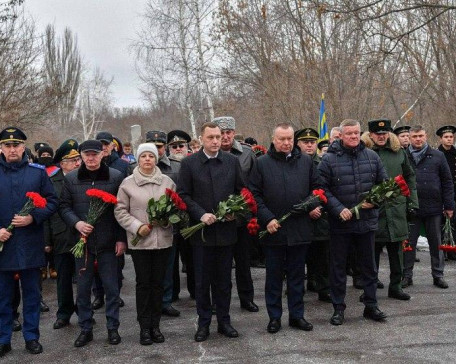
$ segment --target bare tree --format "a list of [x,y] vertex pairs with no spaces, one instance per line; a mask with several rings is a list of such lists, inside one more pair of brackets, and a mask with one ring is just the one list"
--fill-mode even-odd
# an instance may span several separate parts
[[83,79],[78,97],[76,111],[74,129],[79,124],[79,128],[75,129],[76,135],[79,135],[84,140],[94,138],[97,132],[101,130],[108,117],[110,117],[112,113],[112,97],[110,88],[113,80],[111,79],[106,79],[102,72],[97,68],[92,76],[88,79]]
[[53,90],[56,106],[55,119],[61,127],[67,126],[72,120],[74,116],[74,111],[80,84],[82,63],[77,44],[76,36],[72,34],[71,30],[65,27],[63,39],[56,38],[55,33],[55,28],[51,25],[47,25],[45,34],[44,47],[45,56],[44,62],[48,87]]

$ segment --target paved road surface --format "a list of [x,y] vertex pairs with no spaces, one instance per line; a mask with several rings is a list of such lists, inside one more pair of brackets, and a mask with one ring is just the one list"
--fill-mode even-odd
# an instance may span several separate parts
[[[121,309],[121,325],[119,331],[122,337],[122,343],[116,346],[107,345],[107,335],[103,308],[95,313],[94,341],[82,348],[74,348],[73,343],[79,332],[76,317],[72,318],[70,326],[60,330],[53,330],[52,325],[55,319],[56,305],[55,282],[49,279],[44,282],[44,296],[51,309],[50,313],[43,313],[41,320],[41,341],[45,351],[39,355],[31,355],[26,352],[21,332],[14,333],[12,344],[14,350],[2,359],[2,363],[163,363],[326,363],[456,363],[456,262],[447,262],[445,277],[450,285],[450,289],[444,290],[432,286],[429,252],[418,252],[421,262],[417,263],[413,286],[405,290],[413,296],[409,302],[403,302],[387,298],[387,288],[378,291],[379,307],[389,315],[387,323],[376,323],[362,318],[363,305],[357,301],[361,291],[352,288],[350,279],[347,297],[346,323],[339,327],[330,326],[329,319],[332,313],[332,305],[318,301],[316,293],[308,293],[305,297],[306,312],[305,316],[314,326],[314,332],[302,332],[288,327],[286,308],[284,313],[282,330],[274,335],[265,332],[268,319],[264,301],[264,269],[252,269],[256,292],[255,301],[260,307],[260,313],[249,313],[239,308],[239,300],[234,286],[231,310],[232,324],[241,333],[238,339],[225,338],[216,332],[216,323],[212,322],[210,339],[203,343],[194,342],[193,337],[196,327],[196,313],[195,302],[189,299],[183,278],[181,298],[174,306],[183,312],[179,318],[162,318],[161,329],[166,338],[165,343],[142,347],[139,343],[139,328],[136,321],[134,287],[134,270],[129,256],[124,272],[125,278],[122,295],[127,305]],[[388,282],[387,257],[384,253],[381,258],[380,278],[384,282]]]

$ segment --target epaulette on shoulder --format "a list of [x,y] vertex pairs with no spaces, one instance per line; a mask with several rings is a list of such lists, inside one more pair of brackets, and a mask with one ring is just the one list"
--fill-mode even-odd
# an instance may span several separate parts
[[31,167],[40,169],[45,170],[45,166],[41,165],[42,164],[33,163],[29,163],[30,168]]

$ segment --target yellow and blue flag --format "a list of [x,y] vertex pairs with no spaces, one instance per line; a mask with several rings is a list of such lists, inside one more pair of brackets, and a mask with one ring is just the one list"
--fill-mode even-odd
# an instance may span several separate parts
[[324,98],[324,94],[322,94],[321,101],[319,119],[318,129],[319,133],[319,140],[317,141],[325,140],[329,139],[328,128],[326,121],[325,105]]

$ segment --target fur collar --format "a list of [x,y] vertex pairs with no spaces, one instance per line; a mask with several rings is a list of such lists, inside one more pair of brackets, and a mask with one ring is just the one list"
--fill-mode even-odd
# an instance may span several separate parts
[[[398,152],[401,148],[400,143],[398,138],[394,133],[390,132],[389,133],[389,139],[385,147],[386,148],[391,150],[394,152]],[[368,132],[364,132],[361,137],[362,142],[363,141],[367,148],[372,149],[378,149],[375,145],[373,141],[370,137]]]
[[[95,181],[105,181],[109,180],[110,177],[109,168],[106,164],[102,162],[99,169],[98,168],[98,173],[96,174]],[[90,173],[87,169],[84,163],[82,163],[78,170],[78,179],[82,181],[92,181],[92,177],[91,179]]]

